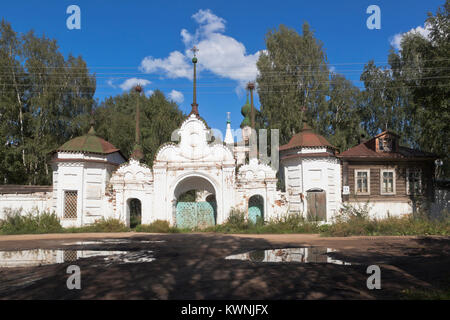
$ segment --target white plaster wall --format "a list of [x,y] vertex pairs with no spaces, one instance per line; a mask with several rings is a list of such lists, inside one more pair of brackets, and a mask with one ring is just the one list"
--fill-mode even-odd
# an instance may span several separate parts
[[40,212],[47,211],[52,211],[52,192],[47,193],[43,192],[27,194],[0,194],[0,219],[4,219],[5,209],[22,209],[21,215],[24,215],[36,209]]
[[[324,190],[326,193],[326,203],[327,221],[332,220],[336,213],[342,202],[341,195],[341,167],[338,159],[333,157],[328,158],[307,158],[302,161],[303,186],[302,189],[306,199],[307,191],[315,188]],[[304,213],[306,213],[308,209],[307,201],[304,201]]]
[[[107,210],[111,207],[106,196],[106,186],[110,178],[110,172],[114,169],[115,165],[107,164],[107,158],[112,156],[111,160],[118,161],[125,160],[117,153],[110,155],[85,154],[81,153],[57,152],[56,159],[64,161],[55,162],[53,166],[55,171],[54,178],[58,179],[54,185],[55,209],[63,227],[80,226],[93,223],[97,220],[113,216],[113,213]],[[65,191],[77,191],[77,219],[67,219],[63,217],[64,212],[64,195]],[[72,161],[69,159],[94,160],[105,161],[103,163],[84,161]]]
[[145,165],[133,159],[130,160],[130,161],[121,165],[111,176],[110,183],[114,192],[112,196],[108,200],[107,207],[113,207],[112,202],[115,201],[115,210],[113,216],[122,221],[128,226],[130,222],[129,201],[132,199],[138,199],[141,203],[141,224],[148,224],[155,220],[154,217],[153,204],[154,200],[153,177],[151,169]]
[[[394,216],[399,217],[406,214],[411,214],[413,211],[411,202],[399,201],[378,201],[380,202],[370,201],[369,204],[369,214],[371,218],[383,219],[389,216],[394,217]],[[353,201],[348,203],[358,208],[359,207],[363,208],[366,204],[366,202],[355,202]]]

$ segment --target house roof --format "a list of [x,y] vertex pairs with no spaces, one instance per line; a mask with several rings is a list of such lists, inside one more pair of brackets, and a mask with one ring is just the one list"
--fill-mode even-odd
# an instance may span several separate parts
[[371,159],[377,159],[381,160],[386,159],[395,159],[399,160],[416,159],[435,159],[439,157],[432,153],[422,151],[401,146],[398,147],[398,152],[377,152],[369,147],[375,139],[387,133],[392,134],[398,136],[398,135],[390,131],[386,131],[381,133],[373,138],[360,144],[341,153],[337,156],[341,158],[348,158]]
[[337,149],[329,143],[324,137],[318,134],[314,133],[310,126],[304,123],[302,131],[294,135],[287,144],[280,146],[279,151],[287,150],[296,148],[307,147],[327,147]]
[[93,127],[92,126],[88,133],[88,134],[72,139],[68,141],[54,151],[73,152],[81,152],[103,154],[108,154],[116,152],[120,152],[120,150],[110,143],[101,138],[97,136]]

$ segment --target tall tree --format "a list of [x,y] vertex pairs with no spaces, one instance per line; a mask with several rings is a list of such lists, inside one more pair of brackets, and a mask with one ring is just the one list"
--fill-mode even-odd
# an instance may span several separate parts
[[436,14],[429,13],[425,24],[430,30],[429,36],[426,38],[417,33],[409,34],[402,39],[400,52],[391,54],[390,59],[400,73],[404,74],[404,82],[409,88],[412,96],[413,108],[410,113],[414,112],[417,125],[417,143],[422,149],[436,153],[445,160],[445,175],[450,177],[450,145],[449,141],[450,129],[450,79],[449,75],[450,65],[450,1],[446,0],[445,4],[437,10]]
[[[70,55],[66,60],[61,53],[55,40],[49,39],[45,35],[38,37],[31,31],[23,35],[17,34],[7,22],[2,20],[0,24],[0,51],[1,71],[0,75],[1,97],[0,116],[8,120],[0,125],[2,154],[0,160],[3,164],[1,171],[3,175],[0,183],[51,184],[51,171],[48,165],[48,153],[73,136],[79,135],[86,126],[87,116],[92,108],[94,102],[93,97],[96,85],[94,76],[89,74],[86,64],[81,57],[76,58]],[[19,167],[19,156],[21,164]]]
[[259,73],[257,80],[259,97],[261,104],[261,117],[265,127],[280,129],[280,143],[287,143],[293,134],[302,130],[302,120],[305,116],[311,124],[320,131],[325,132],[328,126],[324,122],[324,116],[327,111],[327,97],[329,85],[329,73],[325,54],[322,48],[322,43],[316,39],[308,24],[304,23],[301,35],[281,24],[278,30],[272,30],[266,36],[266,51],[261,54],[257,62]]
[[329,137],[329,141],[341,151],[343,151],[357,144],[358,144],[360,135],[367,133],[360,127],[361,121],[361,94],[358,88],[343,76],[338,74],[332,73],[330,83],[330,94],[328,102],[328,112],[326,116],[326,121],[329,125],[328,135]]
[[449,141],[450,127],[450,78],[447,73],[450,68],[450,1],[446,0],[445,4],[437,10],[436,14],[429,13],[425,25],[430,32],[427,38],[416,32],[406,33],[402,38],[400,48],[397,52],[392,48],[388,58],[389,68],[376,67],[371,61],[367,64],[361,77],[365,84],[363,124],[366,130],[372,135],[389,128],[400,133],[404,144],[437,154],[445,160],[445,175],[450,176],[450,145]]

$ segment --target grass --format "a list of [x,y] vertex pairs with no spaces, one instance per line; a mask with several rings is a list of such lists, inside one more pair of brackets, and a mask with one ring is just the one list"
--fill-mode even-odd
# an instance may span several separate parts
[[63,232],[63,229],[55,213],[45,212],[39,213],[37,209],[31,211],[24,215],[20,214],[22,210],[5,210],[5,219],[0,221],[0,234],[32,234],[55,233]]
[[429,289],[425,290],[421,289],[406,289],[402,291],[402,299],[411,300],[450,300],[450,289],[443,290],[439,289]]
[[132,231],[154,233],[177,233],[200,232],[211,232],[231,234],[235,233],[258,234],[276,234],[299,233],[307,234],[318,233],[323,236],[335,237],[393,235],[397,236],[412,235],[435,235],[450,236],[450,214],[445,214],[439,219],[432,219],[423,214],[417,217],[408,216],[398,217],[390,217],[383,219],[371,219],[363,207],[359,209],[351,208],[342,212],[332,224],[321,224],[307,221],[299,214],[286,215],[266,222],[259,220],[255,223],[248,221],[245,216],[245,212],[233,209],[225,223],[201,229],[180,229],[169,225],[168,221],[158,220],[148,225],[137,225],[135,229],[131,229],[118,219],[101,219],[90,225],[79,227],[62,228],[58,218],[54,213],[33,211],[21,215],[21,210],[6,210],[5,219],[0,221],[0,234],[25,234],[58,233],[123,232]]
[[173,233],[180,232],[180,230],[174,227],[171,227],[167,221],[161,220],[157,220],[152,223],[148,225],[138,225],[135,229],[136,232],[158,233]]
[[250,234],[287,233],[317,233],[321,230],[317,223],[312,223],[306,222],[302,216],[294,214],[281,217],[265,222],[261,220],[258,220],[254,223],[245,219],[245,213],[241,211],[233,210],[225,223],[197,231],[201,231],[225,233],[246,233]]
[[92,224],[86,226],[80,227],[73,227],[65,228],[63,232],[72,233],[86,233],[107,232],[127,232],[132,230],[126,226],[123,222],[117,219],[110,218],[106,219],[102,218],[102,219],[98,220]]
[[403,217],[390,217],[383,219],[378,219],[360,218],[354,217],[344,221],[338,221],[329,225],[321,231],[321,235],[326,236],[333,236],[337,237],[354,236],[366,235],[370,236],[391,235],[397,236],[416,235],[439,235],[446,236],[450,235],[450,219],[437,220],[424,217],[417,217],[405,216]]

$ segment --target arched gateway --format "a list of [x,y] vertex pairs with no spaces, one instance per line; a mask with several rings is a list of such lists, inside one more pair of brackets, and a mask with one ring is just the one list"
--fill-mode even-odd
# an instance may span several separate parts
[[[206,192],[211,195],[215,196],[216,193],[215,188],[211,182],[206,178],[196,175],[190,175],[192,176],[185,177],[178,183],[174,190],[175,210],[175,222],[176,226],[183,229],[186,228],[202,228],[212,226],[216,224],[217,216],[217,204],[215,200],[205,201],[199,197],[199,193]],[[184,194],[193,190],[195,191],[193,198],[182,198]]]
[[[237,158],[246,158],[238,155],[238,152],[246,152],[242,148],[238,150],[233,148],[234,143],[231,137],[230,123],[226,124],[228,140],[226,145],[219,139],[213,138],[212,131],[207,127],[206,123],[199,115],[196,100],[196,84],[195,71],[197,59],[194,58],[194,99],[191,112],[181,126],[172,136],[172,142],[162,145],[157,152],[151,169],[140,163],[143,155],[139,137],[139,108],[137,104],[136,121],[136,145],[130,161],[121,165],[113,174],[110,181],[109,194],[115,216],[130,225],[130,216],[127,201],[131,198],[139,199],[142,204],[142,224],[148,224],[156,220],[164,220],[175,226],[183,228],[199,228],[224,223],[233,209],[246,210],[249,197],[255,194],[262,194],[267,204],[261,204],[259,216],[270,216],[275,210],[275,202],[281,198],[276,189],[275,171],[267,165],[260,164],[256,158],[251,159],[250,164],[244,164],[237,170]],[[189,192],[188,197],[182,196]]]
[[[234,199],[235,162],[232,152],[225,145],[212,142],[210,130],[199,116],[192,114],[183,123],[177,134],[178,144],[174,143],[166,144],[158,151],[154,164],[154,180],[155,190],[167,190],[166,194],[161,193],[155,194],[155,212],[159,213],[161,219],[170,221],[175,225],[183,227],[195,227],[222,223],[225,217],[233,205]],[[215,204],[205,201],[199,201],[195,204],[182,202],[178,203],[178,197],[189,190],[204,191],[215,196]]]

